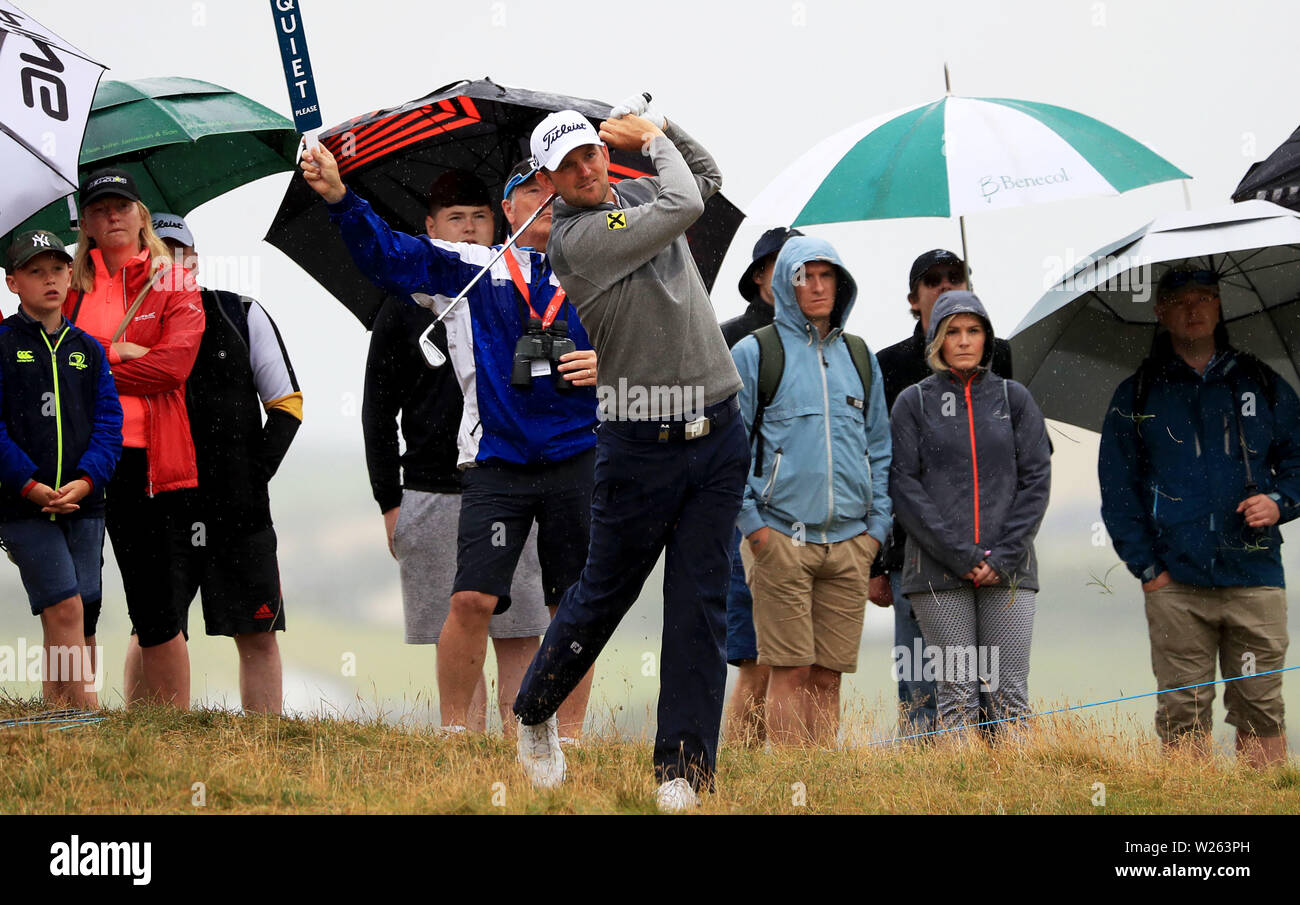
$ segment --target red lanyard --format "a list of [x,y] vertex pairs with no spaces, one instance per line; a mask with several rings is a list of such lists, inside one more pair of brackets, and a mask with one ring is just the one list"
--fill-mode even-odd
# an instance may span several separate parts
[[564,288],[558,288],[551,300],[543,316],[539,316],[531,304],[529,286],[525,281],[518,263],[512,251],[507,253],[505,257],[512,280],[528,307],[532,317],[542,319],[543,329],[549,328],[556,316],[565,299],[566,294]]

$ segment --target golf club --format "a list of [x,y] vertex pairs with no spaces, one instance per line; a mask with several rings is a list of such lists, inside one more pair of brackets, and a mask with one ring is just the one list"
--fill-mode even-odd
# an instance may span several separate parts
[[542,204],[506,241],[488,262],[458,294],[438,317],[424,330],[419,339],[419,348],[427,366],[434,369],[441,367],[446,363],[446,357],[437,347],[432,338],[432,331],[443,319],[447,317],[477,283],[500,259],[517,240],[552,203],[556,199],[556,194],[550,194]]

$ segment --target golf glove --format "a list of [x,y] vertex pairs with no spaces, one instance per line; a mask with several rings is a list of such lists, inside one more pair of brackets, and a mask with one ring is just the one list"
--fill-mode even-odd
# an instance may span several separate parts
[[629,114],[640,116],[648,120],[661,129],[665,127],[666,119],[658,110],[648,98],[646,94],[638,93],[624,99],[612,109],[608,119],[614,119]]

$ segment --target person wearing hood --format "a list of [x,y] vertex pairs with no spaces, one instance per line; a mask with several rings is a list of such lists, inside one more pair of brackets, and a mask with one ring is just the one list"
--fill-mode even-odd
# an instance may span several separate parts
[[1231,347],[1224,325],[1218,273],[1182,265],[1165,272],[1157,285],[1154,312],[1163,330],[1157,334],[1150,357],[1116,389],[1104,421],[1099,450],[1102,516],[1116,551],[1144,590],[1154,675],[1161,691],[1154,717],[1158,734],[1167,748],[1189,742],[1193,752],[1210,754],[1216,660],[1222,670],[1227,723],[1235,727],[1238,756],[1258,769],[1285,762],[1287,756],[1281,674],[1288,645],[1286,591],[1278,525],[1300,516],[1300,401],[1290,385],[1257,357]]
[[[906,534],[896,519],[893,529],[874,565],[869,599],[881,607],[893,606],[895,625],[893,656],[898,683],[901,716],[906,733],[923,733],[933,730],[936,714],[934,681],[925,677],[917,652],[924,649],[925,642],[916,618],[900,588]],[[909,271],[907,303],[916,324],[912,334],[900,342],[882,349],[877,354],[883,376],[886,405],[891,410],[902,390],[929,377],[931,371],[927,362],[926,337],[935,303],[947,290],[969,290],[969,267],[958,255],[946,249],[932,249],[921,254],[913,262]],[[1011,347],[1005,339],[995,339],[991,364],[992,372],[1008,380],[1013,377]]]
[[[771,668],[758,664],[752,596],[747,584],[741,551],[743,538],[737,529],[732,556],[732,570],[727,599],[726,653],[728,663],[738,668],[738,673],[725,716],[725,738],[739,744],[762,746],[766,740],[765,698]],[[749,304],[742,314],[721,324],[721,329],[729,349],[756,330],[771,324],[775,316],[772,280],[776,259],[783,244],[790,238],[804,235],[799,230],[776,227],[764,232],[753,247],[753,260],[739,278],[738,292]]]
[[775,744],[810,742],[833,745],[838,734],[840,675],[855,671],[866,604],[870,567],[890,527],[891,505],[888,489],[891,443],[879,364],[864,345],[869,371],[863,372],[842,329],[856,298],[856,285],[829,242],[800,236],[786,242],[776,260],[772,284],[775,303],[774,326],[784,358],[783,374],[767,405],[760,408],[761,342],[756,335],[741,340],[732,351],[743,385],[740,395],[741,414],[755,447],[737,526],[747,539],[747,575],[753,597],[759,664],[771,667],[766,706],[770,737]]
[[928,642],[923,653],[927,671],[935,673],[938,722],[942,729],[977,724],[983,707],[991,720],[1019,718],[1029,713],[1028,666],[1038,580],[1033,542],[1047,508],[1050,483],[1050,451],[1043,415],[1025,386],[993,373],[994,332],[981,300],[968,291],[948,291],[936,300],[927,331],[927,359],[934,374],[901,392],[892,411],[893,460],[889,484],[896,517],[907,532],[901,586]]

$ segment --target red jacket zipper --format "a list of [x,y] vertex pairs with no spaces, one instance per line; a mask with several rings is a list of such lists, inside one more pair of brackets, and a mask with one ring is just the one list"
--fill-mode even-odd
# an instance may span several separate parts
[[974,487],[974,541],[977,545],[980,541],[980,514],[978,464],[970,385],[975,375],[971,374],[966,378],[964,391],[967,410],[971,452]]

